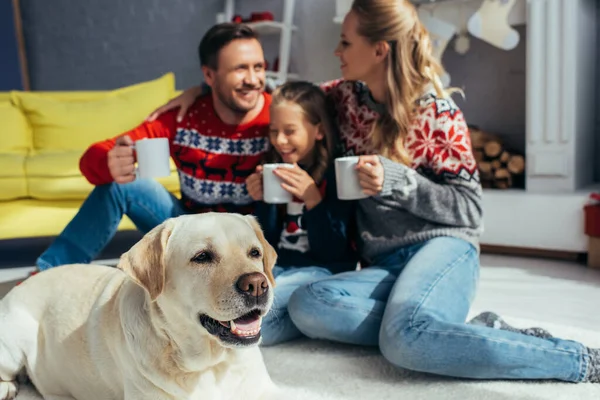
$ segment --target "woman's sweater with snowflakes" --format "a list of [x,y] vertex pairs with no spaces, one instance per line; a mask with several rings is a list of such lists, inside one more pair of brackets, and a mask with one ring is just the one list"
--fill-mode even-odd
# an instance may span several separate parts
[[[412,159],[410,167],[380,156],[384,171],[383,191],[378,195],[359,201],[357,205],[357,243],[361,255],[367,262],[407,245],[418,243],[435,237],[451,236],[463,239],[479,248],[478,240],[483,230],[481,197],[482,193],[476,162],[472,153],[469,132],[463,114],[451,98],[437,98],[434,91],[430,90],[418,101],[416,114],[405,141],[405,146]],[[341,141],[345,155],[369,155],[369,135],[372,125],[384,110],[381,105],[373,101],[364,83],[338,80],[323,84],[322,88],[327,92],[334,105]]]

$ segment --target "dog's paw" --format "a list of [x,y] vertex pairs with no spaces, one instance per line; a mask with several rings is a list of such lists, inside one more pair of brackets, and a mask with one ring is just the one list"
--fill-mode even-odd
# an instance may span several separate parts
[[4,381],[0,381],[0,400],[14,400],[16,397],[18,390],[18,383],[15,381],[6,382]]

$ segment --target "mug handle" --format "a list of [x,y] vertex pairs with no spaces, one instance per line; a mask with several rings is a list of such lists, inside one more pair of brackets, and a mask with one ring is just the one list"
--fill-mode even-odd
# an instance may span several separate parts
[[[135,177],[135,179],[136,181],[139,177],[139,168],[136,162],[133,173]],[[136,142],[134,141],[132,145],[128,146],[134,151],[135,154],[136,150]]]

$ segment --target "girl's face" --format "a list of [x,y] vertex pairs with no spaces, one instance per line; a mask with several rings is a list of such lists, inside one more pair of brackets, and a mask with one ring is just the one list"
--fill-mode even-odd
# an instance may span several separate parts
[[341,38],[339,43],[334,52],[335,56],[339,58],[341,63],[341,71],[344,79],[355,81],[369,81],[371,76],[379,70],[377,68],[382,58],[377,55],[377,46],[371,43],[358,33],[359,19],[354,11],[350,11],[345,17],[342,25]]
[[272,107],[270,114],[270,132],[269,137],[272,144],[285,163],[308,163],[317,140],[323,140],[323,134],[321,133],[320,126],[311,124],[306,118],[303,110],[299,105],[287,102],[283,102]]

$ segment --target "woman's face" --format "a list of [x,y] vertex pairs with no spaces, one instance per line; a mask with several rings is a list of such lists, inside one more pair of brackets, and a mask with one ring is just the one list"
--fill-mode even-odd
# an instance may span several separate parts
[[377,50],[376,45],[369,42],[362,36],[358,33],[359,20],[357,15],[354,11],[350,11],[346,16],[342,25],[341,39],[334,53],[336,57],[340,58],[342,75],[345,80],[354,80],[367,81],[377,70],[376,68],[381,61],[381,57],[377,57]]

